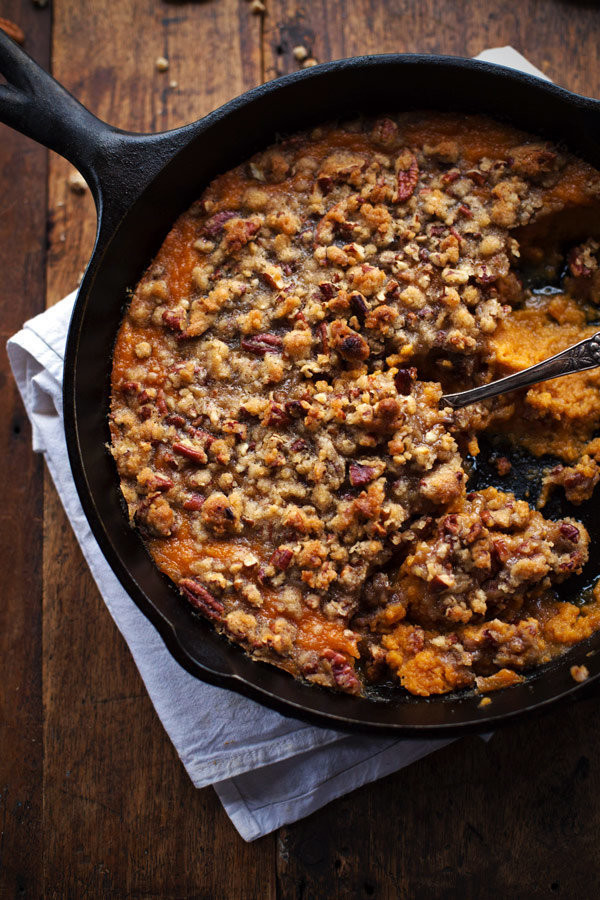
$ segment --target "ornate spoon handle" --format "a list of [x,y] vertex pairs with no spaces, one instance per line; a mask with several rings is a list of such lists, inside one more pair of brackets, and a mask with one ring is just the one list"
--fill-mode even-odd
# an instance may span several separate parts
[[459,409],[475,402],[509,392],[557,377],[583,371],[600,366],[600,331],[596,334],[572,346],[552,357],[521,371],[490,383],[458,393],[442,396],[440,403]]

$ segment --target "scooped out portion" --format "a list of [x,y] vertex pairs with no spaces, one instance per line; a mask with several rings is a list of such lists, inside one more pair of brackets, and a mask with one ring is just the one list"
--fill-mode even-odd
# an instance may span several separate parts
[[[430,112],[324,126],[283,141],[217,178],[175,225],[135,290],[117,337],[112,370],[111,444],[132,526],[139,529],[157,566],[171,578],[191,607],[248,652],[310,682],[356,695],[383,681],[422,697],[468,687],[486,691],[508,686],[600,627],[600,588],[585,606],[559,602],[553,587],[583,570],[590,537],[577,519],[547,520],[540,509],[552,490],[577,503],[591,496],[600,475],[600,375],[592,371],[458,411],[440,407],[440,396],[516,371],[594,332],[599,292],[600,173],[561,150],[487,119]],[[496,487],[468,491],[469,463],[482,432],[500,433],[536,454],[552,453],[564,462],[548,471],[539,509]],[[560,293],[536,294],[539,278],[561,282]]]

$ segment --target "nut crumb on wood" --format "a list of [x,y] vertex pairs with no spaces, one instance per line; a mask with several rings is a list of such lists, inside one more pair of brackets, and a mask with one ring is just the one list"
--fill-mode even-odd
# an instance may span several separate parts
[[586,680],[589,676],[589,671],[585,665],[579,666],[575,665],[570,668],[570,674],[574,681],[580,683]]
[[158,72],[166,72],[169,68],[169,61],[163,56],[161,56],[156,59],[155,63],[155,67]]
[[88,187],[86,182],[82,175],[78,172],[73,172],[68,179],[69,188],[73,194],[82,195],[87,191]]
[[3,17],[0,17],[0,29],[4,31],[12,40],[21,45],[25,43],[25,35],[22,29],[13,21]]
[[308,50],[303,45],[299,45],[294,47],[292,51],[294,57],[299,63],[305,60],[309,57]]
[[501,456],[494,459],[494,464],[497,472],[499,476],[503,477],[509,474],[512,469],[512,465],[509,459],[505,456]]
[[169,88],[174,89],[178,88],[178,81],[176,80],[171,80],[169,84]]
[[263,15],[266,11],[266,7],[262,0],[253,0],[250,4],[250,12],[256,15]]

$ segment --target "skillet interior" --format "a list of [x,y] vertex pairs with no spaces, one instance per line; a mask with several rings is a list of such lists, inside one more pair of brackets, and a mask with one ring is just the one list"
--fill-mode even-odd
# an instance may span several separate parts
[[[85,512],[107,558],[130,595],[157,626],[175,657],[198,677],[236,689],[286,712],[336,727],[416,733],[487,728],[577,690],[568,667],[585,661],[592,678],[600,675],[600,634],[589,639],[546,668],[538,671],[523,684],[493,695],[492,704],[479,709],[480,694],[423,699],[407,695],[390,703],[349,697],[301,684],[275,668],[252,660],[238,647],[215,634],[205,622],[194,618],[169,580],[156,569],[137,534],[130,529],[122,505],[115,466],[105,447],[109,437],[107,421],[111,354],[129,288],[135,285],[179,213],[186,209],[215,175],[230,168],[282,135],[321,121],[366,113],[429,108],[484,113],[563,144],[600,168],[600,145],[593,138],[594,129],[600,135],[600,113],[594,103],[528,77],[484,64],[446,58],[387,56],[342,61],[293,75],[255,90],[182,131],[182,149],[148,186],[105,243],[101,237],[81,289],[68,340],[65,368],[65,421],[71,464]],[[600,555],[596,547],[585,574],[599,570]],[[595,518],[590,508],[586,524]]]

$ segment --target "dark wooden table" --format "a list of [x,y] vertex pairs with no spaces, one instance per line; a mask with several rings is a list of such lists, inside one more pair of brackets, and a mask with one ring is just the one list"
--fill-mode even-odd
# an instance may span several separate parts
[[[155,714],[127,649],[94,586],[48,476],[30,448],[30,431],[4,356],[2,360],[0,635],[0,897],[67,898],[326,898],[369,897],[395,898],[600,897],[600,722],[598,701],[591,698],[498,733],[487,746],[477,738],[464,739],[399,773],[337,801],[307,819],[248,845],[239,838],[211,789],[194,790]],[[123,129],[159,130],[195,119],[243,90],[296,67],[291,48],[303,43],[319,61],[369,52],[410,51],[473,55],[487,47],[512,44],[559,84],[600,98],[600,12],[595,0],[304,0],[267,0],[266,16],[252,15],[246,0],[207,0],[203,2],[54,0],[44,9],[27,0],[0,0],[0,15],[18,22],[26,34],[26,49],[97,114]],[[0,307],[3,338],[10,336],[26,318],[58,300],[76,284],[92,246],[95,220],[91,198],[68,190],[69,165],[23,138],[0,126]],[[169,71],[161,74],[154,66],[158,56],[169,58]]]

